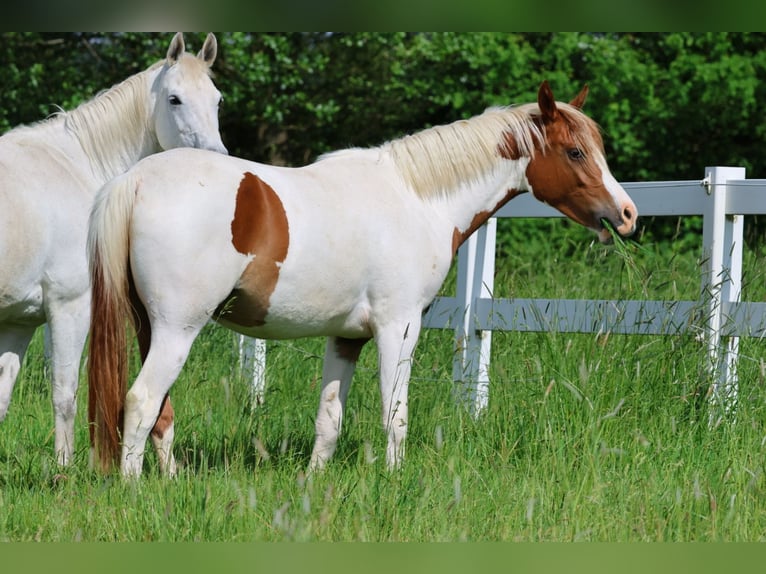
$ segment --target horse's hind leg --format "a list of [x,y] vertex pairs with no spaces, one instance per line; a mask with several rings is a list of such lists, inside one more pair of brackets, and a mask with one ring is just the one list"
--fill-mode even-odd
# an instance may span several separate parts
[[122,459],[121,468],[124,476],[138,476],[141,472],[146,441],[157,420],[168,392],[178,376],[188,356],[192,343],[205,323],[196,326],[186,325],[175,329],[167,326],[158,329],[153,325],[150,350],[135,382],[127,393],[124,412]]
[[[158,459],[161,473],[170,477],[175,477],[177,470],[177,465],[172,450],[174,438],[174,413],[169,394],[163,400],[159,415],[150,434]],[[151,341],[151,326],[146,310],[135,291],[135,287],[131,279],[130,284],[131,310],[133,317],[133,322],[137,338],[142,364],[146,361],[149,352]]]
[[18,376],[25,352],[34,333],[35,327],[4,327],[0,331],[0,421],[4,420],[8,410],[13,389]]
[[172,447],[174,439],[174,411],[168,394],[163,400],[159,416],[150,434],[159,462],[161,473],[170,477],[174,477],[177,472],[177,465],[172,451]]
[[356,340],[330,337],[327,342],[324,363],[319,407],[315,424],[316,433],[315,444],[311,457],[310,466],[311,471],[321,469],[334,453],[341,428],[344,408],[355,368],[361,349],[368,339],[360,339]]

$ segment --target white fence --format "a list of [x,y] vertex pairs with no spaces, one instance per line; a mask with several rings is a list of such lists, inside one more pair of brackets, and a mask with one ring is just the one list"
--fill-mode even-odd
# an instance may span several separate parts
[[[766,180],[746,180],[744,168],[732,167],[707,167],[702,180],[635,183],[622,183],[637,205],[640,217],[701,215],[703,219],[702,254],[703,272],[699,299],[690,301],[520,299],[493,298],[496,220],[492,219],[469,238],[458,252],[456,296],[436,298],[424,317],[423,328],[454,328],[456,344],[453,377],[463,397],[476,415],[487,405],[489,392],[489,369],[492,331],[543,331],[661,335],[677,335],[692,332],[704,337],[708,352],[708,367],[714,382],[712,398],[722,414],[733,406],[737,392],[737,367],[739,336],[766,337],[766,303],[740,302],[742,267],[743,219],[745,215],[766,214]],[[265,346],[262,341],[242,341],[240,348],[241,356],[253,373],[254,390],[258,400],[262,400],[265,384]],[[525,194],[514,199],[497,213],[495,217],[563,217],[560,213]]]

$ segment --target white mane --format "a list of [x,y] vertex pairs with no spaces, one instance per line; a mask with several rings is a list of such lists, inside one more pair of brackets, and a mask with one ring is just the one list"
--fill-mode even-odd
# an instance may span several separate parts
[[96,172],[108,178],[122,172],[136,160],[134,148],[157,148],[156,140],[152,139],[150,100],[148,96],[150,91],[149,83],[156,70],[165,64],[163,59],[144,71],[136,74],[108,89],[71,111],[58,114],[63,118],[66,129],[76,136]]
[[[19,126],[8,132],[18,136],[32,138],[45,144],[36,132],[38,128],[63,124],[65,130],[76,138],[90,162],[94,173],[106,181],[123,172],[140,158],[161,150],[153,126],[152,87],[167,60],[160,60],[148,68],[99,93],[94,97],[70,111],[58,111],[46,119],[30,125]],[[197,57],[184,53],[173,66],[194,66],[193,73],[209,73],[207,65]]]
[[[482,114],[445,125],[433,127],[386,143],[376,148],[351,148],[325,153],[318,160],[359,158],[359,154],[389,153],[395,166],[413,191],[423,198],[451,193],[467,182],[477,182],[488,176],[512,145],[514,153],[522,157],[534,158],[536,148],[545,150],[548,142],[545,127],[539,120],[540,110],[536,102],[522,105],[489,108]],[[574,142],[586,155],[593,150],[603,151],[603,142],[597,125],[577,108],[565,103],[557,102],[557,107]]]
[[[548,144],[544,126],[538,120],[541,111],[535,102],[518,106],[494,107],[470,119],[457,121],[447,125],[434,127],[384,144],[380,149],[388,149],[396,166],[406,181],[417,194],[423,197],[450,193],[464,183],[478,181],[490,174],[512,141],[514,152],[523,157],[534,157],[536,146],[544,150]],[[557,107],[576,145],[586,153],[597,149],[603,151],[603,144],[597,125],[577,108],[565,103],[557,102]]]
[[536,104],[527,104],[519,107],[490,108],[482,114],[466,120],[461,120],[447,125],[435,127],[386,143],[394,162],[407,182],[421,196],[447,193],[467,181],[479,180],[493,169],[500,157],[500,150],[505,144],[505,138],[513,138],[521,156],[530,156],[534,154],[535,144],[544,142],[544,134],[532,119],[533,112],[540,112]]

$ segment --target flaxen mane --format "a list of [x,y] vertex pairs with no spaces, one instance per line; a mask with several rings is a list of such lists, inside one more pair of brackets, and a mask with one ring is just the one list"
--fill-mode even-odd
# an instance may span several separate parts
[[[518,151],[522,156],[534,157],[536,143],[544,151],[546,139],[544,125],[534,120],[540,113],[537,104],[527,104],[519,106],[490,108],[482,114],[467,120],[461,120],[447,125],[434,127],[387,143],[395,164],[414,191],[422,197],[447,194],[466,182],[479,181],[496,166],[500,156],[499,152],[507,137],[512,137],[516,144]],[[576,145],[586,153],[591,150],[603,148],[596,124],[576,108],[559,102],[558,107],[571,132]]]

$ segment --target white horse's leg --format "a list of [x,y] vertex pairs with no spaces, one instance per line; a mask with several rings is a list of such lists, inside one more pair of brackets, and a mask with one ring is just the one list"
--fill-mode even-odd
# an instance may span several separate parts
[[0,421],[4,420],[8,410],[13,389],[20,370],[24,355],[34,333],[35,327],[5,327],[0,328]]
[[[123,439],[121,469],[124,476],[137,476],[141,473],[146,442],[151,430],[154,426],[166,395],[178,376],[188,356],[192,344],[205,322],[200,325],[193,326],[187,325],[174,329],[164,326],[157,328],[153,325],[151,345],[148,355],[134,384],[127,393],[124,411]],[[172,430],[170,435],[164,434],[169,440],[166,444],[172,443]]]
[[67,466],[71,461],[74,450],[74,426],[77,406],[76,397],[79,381],[79,373],[83,349],[88,331],[90,311],[89,292],[77,299],[65,302],[50,302],[46,311],[49,321],[51,351],[50,364],[52,383],[52,399],[55,422],[55,451],[58,463]]
[[419,337],[421,321],[420,316],[416,316],[409,323],[388,325],[377,330],[376,337],[379,355],[380,385],[382,404],[382,418],[387,437],[386,461],[388,468],[392,470],[398,468],[403,462],[408,420],[408,388],[411,371],[412,356]]
[[353,340],[334,337],[329,337],[327,341],[324,363],[319,407],[315,424],[316,433],[315,442],[310,461],[310,470],[320,470],[332,456],[335,451],[342,423],[343,413],[355,367],[362,347],[368,339]]

